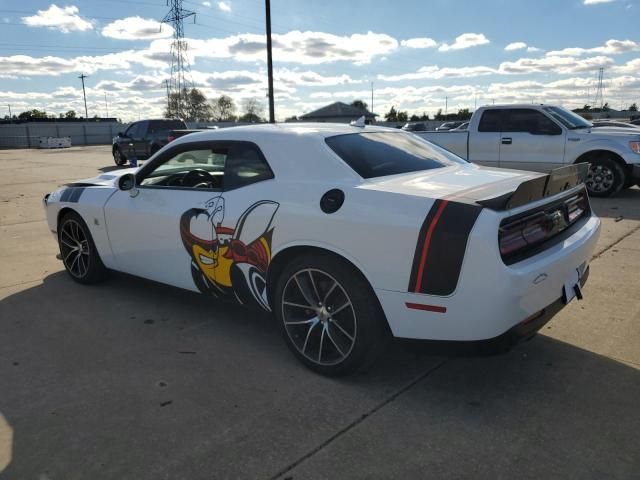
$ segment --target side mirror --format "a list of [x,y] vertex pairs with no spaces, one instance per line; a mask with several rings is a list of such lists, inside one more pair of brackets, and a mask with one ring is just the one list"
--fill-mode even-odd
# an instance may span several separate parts
[[117,132],[117,136],[121,137],[125,137],[125,134],[122,132]]
[[129,191],[132,197],[137,196],[138,192],[136,185],[136,179],[135,174],[131,173],[120,176],[117,183],[119,190],[124,191]]

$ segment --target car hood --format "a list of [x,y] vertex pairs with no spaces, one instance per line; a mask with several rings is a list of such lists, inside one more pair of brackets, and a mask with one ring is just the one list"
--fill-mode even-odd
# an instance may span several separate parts
[[596,127],[598,128],[575,130],[569,132],[570,135],[579,132],[578,134],[586,136],[589,138],[600,137],[627,137],[636,138],[640,137],[640,128],[636,129],[615,127]]
[[404,174],[369,179],[360,187],[362,188],[437,199],[444,198],[455,198],[459,200],[473,202],[480,200],[502,196],[514,192],[522,182],[546,175],[541,173],[485,167],[470,164],[466,165],[454,166]]
[[75,181],[66,185],[72,187],[82,187],[101,186],[108,187],[115,186],[118,178],[126,174],[138,172],[138,168],[128,168],[126,169],[120,169],[116,170],[96,176],[96,177]]

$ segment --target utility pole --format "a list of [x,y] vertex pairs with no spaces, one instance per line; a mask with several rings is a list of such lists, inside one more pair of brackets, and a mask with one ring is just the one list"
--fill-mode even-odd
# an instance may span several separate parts
[[10,104],[7,104],[9,112],[9,118],[11,122],[12,119],[12,115],[11,108]]
[[78,78],[80,78],[82,82],[83,95],[84,99],[85,113],[85,122],[88,118],[88,112],[87,107],[86,96],[84,80],[84,79],[88,77],[82,73]]
[[106,112],[106,116],[108,119],[109,115],[108,108],[107,95],[105,91],[104,94],[105,102]]
[[167,78],[165,81],[167,97],[167,116],[168,118],[171,116],[170,99],[170,86],[169,81]]
[[477,110],[477,92],[474,92],[474,111]]
[[373,86],[373,82],[371,82],[371,113],[375,113],[374,110],[374,95]]
[[445,116],[447,115],[448,109],[448,98],[449,97],[445,96]]
[[267,49],[268,84],[269,108],[269,123],[275,123],[274,101],[273,78],[272,51],[271,19],[270,6],[270,0],[265,0],[266,18]]

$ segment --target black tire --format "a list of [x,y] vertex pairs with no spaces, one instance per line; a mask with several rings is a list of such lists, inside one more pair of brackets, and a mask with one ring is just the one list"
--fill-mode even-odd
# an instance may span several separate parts
[[351,374],[370,366],[381,355],[388,344],[391,336],[383,311],[368,281],[350,264],[333,255],[325,254],[306,254],[292,260],[283,270],[277,279],[273,304],[275,315],[286,343],[297,358],[314,372],[329,376],[339,376]]
[[617,162],[605,154],[590,161],[590,167],[588,176],[585,182],[589,195],[596,197],[608,197],[616,194],[622,190],[627,180],[627,176],[623,167]]
[[113,149],[113,155],[114,161],[117,166],[123,166],[127,163],[127,159],[118,147],[117,147]]
[[62,217],[58,226],[58,241],[62,260],[66,270],[73,280],[82,284],[90,284],[97,283],[105,279],[107,275],[107,270],[101,260],[89,230],[83,219],[75,212],[69,212]]

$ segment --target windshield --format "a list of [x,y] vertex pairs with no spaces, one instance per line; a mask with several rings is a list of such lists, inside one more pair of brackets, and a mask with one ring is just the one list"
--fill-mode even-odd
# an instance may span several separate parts
[[549,114],[558,121],[566,127],[570,129],[589,128],[593,127],[593,125],[582,117],[572,112],[560,107],[544,107],[543,110]]
[[344,161],[363,178],[369,178],[406,173],[444,167],[467,162],[451,153],[426,141],[415,135],[401,132],[371,132],[367,133],[346,134],[330,137],[325,140],[329,147]]

